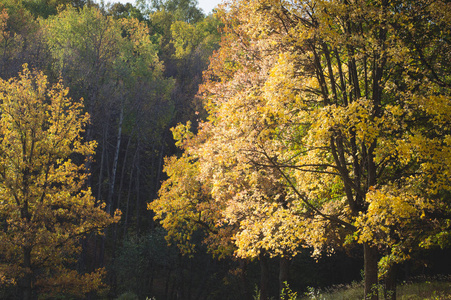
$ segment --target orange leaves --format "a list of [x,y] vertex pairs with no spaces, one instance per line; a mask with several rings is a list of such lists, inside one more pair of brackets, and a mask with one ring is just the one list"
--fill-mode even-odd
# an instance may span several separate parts
[[6,32],[7,26],[7,22],[9,17],[8,14],[7,10],[4,8],[2,8],[2,10],[0,13],[0,34],[1,42],[4,38],[4,36],[8,33]]
[[106,284],[102,283],[106,273],[105,269],[97,269],[95,272],[82,275],[75,271],[58,270],[53,274],[48,274],[49,277],[45,279],[40,279],[35,283],[39,286],[43,286],[46,287],[41,290],[41,294],[48,298],[52,298],[67,294],[77,297],[85,297],[86,294],[101,289],[106,288]]

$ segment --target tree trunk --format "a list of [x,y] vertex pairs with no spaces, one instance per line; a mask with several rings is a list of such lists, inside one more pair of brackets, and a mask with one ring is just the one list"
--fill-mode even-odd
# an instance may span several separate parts
[[136,149],[135,154],[134,154],[131,166],[130,175],[129,181],[127,198],[126,205],[125,215],[123,228],[124,232],[124,237],[127,236],[127,232],[129,216],[130,212],[129,213],[130,201],[131,193],[133,181],[133,176],[135,165],[137,153],[140,150]]
[[261,274],[260,281],[260,296],[259,300],[268,300],[269,298],[269,289],[268,291],[269,285],[269,260],[267,256],[263,253],[261,253],[259,257],[260,261]]
[[242,293],[244,295],[243,299],[245,300],[249,300],[253,299],[249,288],[249,284],[247,278],[247,266],[248,264],[246,260],[242,259],[241,259],[239,264],[240,266],[240,277]]
[[110,214],[112,209],[113,203],[113,198],[116,178],[117,168],[119,158],[121,142],[122,134],[122,128],[124,112],[124,105],[122,102],[119,121],[118,128],[117,140],[112,170],[111,177],[109,180],[109,190],[107,202],[106,212]]
[[108,131],[109,123],[107,119],[107,123],[106,126],[104,126],[102,138],[102,146],[101,157],[99,165],[98,187],[97,194],[96,203],[102,200],[102,196],[103,174],[104,172],[103,168],[104,168],[106,152],[107,151],[106,146],[107,148]]
[[172,269],[169,268],[168,273],[166,278],[164,294],[165,295],[164,299],[167,300],[170,298],[169,289],[170,283],[172,276],[171,278],[172,273]]
[[[119,186],[119,190],[117,196],[115,205],[114,206],[113,204],[114,208],[120,209],[121,208],[121,204],[122,194],[124,184],[125,176],[127,168],[126,169],[127,163],[127,159],[129,151],[132,138],[130,136],[127,142],[127,145],[125,149],[124,159],[122,164],[122,168]],[[115,223],[115,227],[117,227],[118,223]]]
[[384,279],[384,296],[385,300],[396,300],[396,286],[397,270],[397,266],[396,264],[392,266],[391,266],[386,275]]
[[178,262],[177,269],[178,267],[176,278],[176,287],[175,285],[176,293],[176,299],[179,300],[185,300],[184,295],[184,284],[183,267],[183,263],[182,256],[179,252],[178,257]]
[[141,207],[140,188],[141,190],[140,182],[140,178],[141,174],[140,167],[141,162],[140,159],[140,142],[138,139],[137,150],[137,162],[135,166],[136,170],[136,177],[135,181],[136,197],[135,218],[136,230],[138,234],[141,232],[140,223],[141,211]]
[[282,300],[288,299],[287,296],[288,295],[282,296],[282,292],[288,282],[289,272],[290,260],[288,257],[284,256],[285,257],[280,257],[279,276],[279,299]]
[[378,292],[377,288],[378,280],[378,253],[377,248],[371,246],[365,243],[364,246],[364,286],[365,300],[378,300]]
[[31,268],[31,248],[29,247],[23,247],[23,266],[25,270],[25,274],[22,280],[23,298],[23,300],[31,300],[32,296],[33,276]]

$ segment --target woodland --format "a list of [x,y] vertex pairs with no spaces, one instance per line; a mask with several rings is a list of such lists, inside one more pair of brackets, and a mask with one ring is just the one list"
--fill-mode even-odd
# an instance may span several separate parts
[[361,284],[364,300],[397,299],[397,288],[402,282],[437,278],[451,279],[451,0],[229,0],[207,15],[199,8],[196,0],[137,0],[134,4],[108,3],[85,0],[0,0],[0,299],[224,299],[295,300],[315,289],[354,283]]

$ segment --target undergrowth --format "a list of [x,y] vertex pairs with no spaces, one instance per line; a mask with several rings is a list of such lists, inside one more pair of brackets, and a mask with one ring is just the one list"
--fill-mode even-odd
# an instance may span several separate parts
[[[443,277],[430,279],[420,278],[407,282],[398,285],[397,290],[397,300],[451,300],[451,276]],[[357,283],[356,282],[346,285],[339,285],[324,289],[317,289],[309,287],[307,292],[299,299],[304,300],[360,300],[364,298],[363,283]],[[382,289],[381,287],[379,290],[379,300],[385,300]]]

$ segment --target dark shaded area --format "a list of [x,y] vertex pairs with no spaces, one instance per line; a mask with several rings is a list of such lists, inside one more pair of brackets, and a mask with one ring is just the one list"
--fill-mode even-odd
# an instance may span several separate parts
[[[81,240],[83,251],[76,268],[82,272],[105,266],[110,288],[103,296],[113,299],[125,294],[139,299],[154,296],[158,299],[219,299],[228,300],[250,298],[259,290],[261,269],[259,260],[245,262],[230,258],[218,260],[208,253],[199,236],[197,253],[191,257],[181,255],[176,247],[167,245],[164,230],[154,222],[152,212],[147,210],[147,204],[158,197],[158,190],[165,175],[162,171],[165,156],[177,154],[180,150],[175,147],[170,128],[180,123],[191,121],[195,125],[204,114],[201,103],[196,97],[203,72],[208,66],[208,58],[219,45],[221,23],[217,20],[203,15],[192,0],[153,1],[150,7],[142,1],[136,6],[117,3],[101,8],[102,15],[116,18],[136,18],[150,28],[150,38],[155,45],[159,58],[164,64],[164,80],[149,82],[142,78],[126,84],[110,74],[116,70],[108,61],[101,61],[91,69],[79,68],[79,61],[66,62],[65,69],[57,70],[55,60],[48,49],[36,18],[56,16],[59,5],[73,6],[77,9],[98,6],[89,1],[8,1],[0,2],[0,8],[9,11],[3,39],[0,45],[0,76],[5,79],[17,75],[23,63],[27,63],[33,68],[44,70],[55,82],[61,75],[73,98],[84,98],[93,121],[86,132],[86,138],[98,142],[97,152],[90,162],[90,185],[98,200],[106,200],[110,214],[119,209],[123,212],[120,223],[108,229],[104,236],[92,235]],[[332,255],[313,259],[307,249],[288,262],[288,282],[292,290],[304,293],[308,287],[323,288],[362,280],[363,254],[360,248],[338,251]],[[401,282],[422,276],[449,275],[451,263],[451,250],[423,250],[410,261],[399,266],[397,281]],[[177,56],[170,25],[178,21],[191,25],[204,21],[210,25],[204,34],[212,37],[209,43],[202,40],[183,56]],[[276,297],[279,293],[279,258],[268,259],[264,269],[267,273],[265,288],[269,297]],[[22,293],[17,285],[9,288],[0,288],[0,299],[19,299]],[[131,75],[124,70],[124,78]]]

